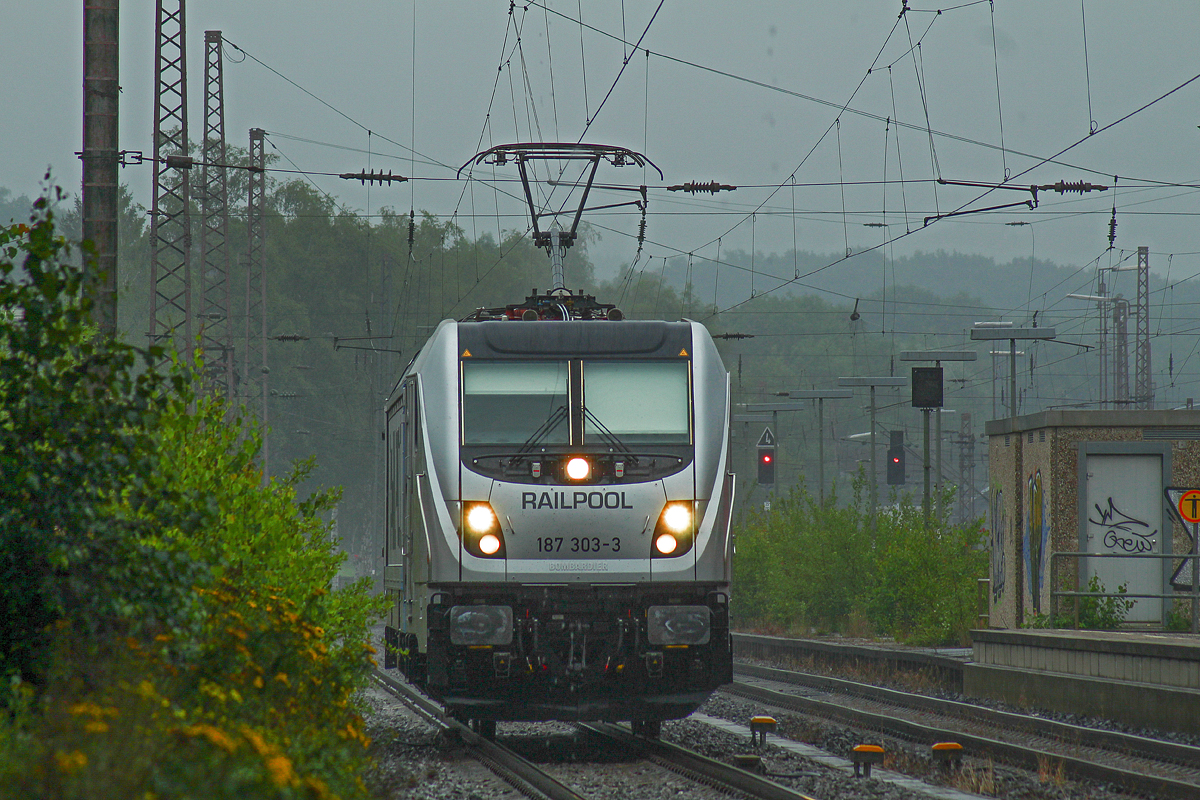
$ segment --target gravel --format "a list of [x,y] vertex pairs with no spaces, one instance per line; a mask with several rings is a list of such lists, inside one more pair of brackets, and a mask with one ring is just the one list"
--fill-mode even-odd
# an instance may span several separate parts
[[[520,797],[517,791],[472,758],[461,744],[441,735],[380,688],[372,686],[363,693],[376,767],[365,779],[374,798],[497,800]],[[609,800],[666,800],[728,797],[607,746],[598,746],[595,740],[564,723],[500,723],[499,739],[588,797]],[[1129,800],[1131,795],[1103,786],[1081,784],[1048,775],[1041,780],[1023,771],[968,758],[954,785],[934,770],[922,747],[874,734],[858,734],[846,728],[790,712],[773,711],[780,735],[846,758],[854,745],[866,742],[883,745],[890,755],[883,767],[964,790],[1017,800]],[[911,800],[912,792],[876,779],[860,779],[776,747],[769,741],[758,751],[763,757],[763,766],[774,780],[820,800]],[[664,722],[662,737],[713,758],[732,763],[732,755],[752,751],[747,740],[694,720]],[[706,714],[744,724],[753,715],[764,711],[763,705],[717,693],[701,708]]]

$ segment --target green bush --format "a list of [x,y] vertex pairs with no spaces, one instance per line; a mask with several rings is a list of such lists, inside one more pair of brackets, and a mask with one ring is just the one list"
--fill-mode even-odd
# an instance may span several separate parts
[[[774,503],[769,513],[755,512],[735,528],[736,550],[734,565],[734,603],[740,624],[796,632],[831,630],[840,632],[885,634],[917,644],[963,643],[976,618],[976,579],[986,574],[987,558],[981,546],[984,537],[979,522],[964,526],[925,525],[923,513],[907,497],[872,516],[863,497],[865,484],[861,474],[852,486],[852,498],[842,506],[835,494],[822,506],[801,486]],[[943,497],[944,508],[953,495]]]
[[[1127,599],[1122,596],[1111,596],[1107,597],[1082,597],[1078,599],[1079,610],[1078,625],[1079,629],[1100,630],[1117,630],[1124,622],[1129,611],[1135,605],[1135,601]],[[1039,629],[1072,628],[1076,626],[1074,610],[1069,604],[1070,612],[1052,615],[1044,614],[1033,615],[1021,627]],[[1106,593],[1107,589],[1098,576],[1093,575],[1089,580],[1085,591],[1096,593]],[[1117,595],[1125,595],[1127,591],[1127,584],[1122,583],[1117,588]]]
[[361,779],[368,744],[353,698],[372,667],[367,625],[380,613],[382,599],[369,596],[365,581],[335,593],[326,591],[342,560],[321,517],[337,499],[334,491],[299,500],[294,488],[312,469],[309,461],[265,485],[255,461],[262,437],[221,401],[194,394],[191,370],[175,362],[155,371],[165,356],[94,335],[82,272],[65,262],[66,242],[56,236],[47,202],[42,200],[30,224],[0,230],[0,441],[0,691],[9,713],[0,716],[0,798],[364,797]]

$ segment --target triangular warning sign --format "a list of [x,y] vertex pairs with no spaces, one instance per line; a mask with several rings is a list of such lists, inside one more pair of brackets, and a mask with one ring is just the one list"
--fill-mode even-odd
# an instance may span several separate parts
[[464,349],[463,354],[462,352],[462,357],[471,357],[472,355],[469,350],[470,349]]
[[687,353],[686,349],[681,349],[679,356],[688,356],[688,351]]
[[776,443],[775,437],[770,427],[765,427],[761,436],[757,443],[757,447],[774,447]]

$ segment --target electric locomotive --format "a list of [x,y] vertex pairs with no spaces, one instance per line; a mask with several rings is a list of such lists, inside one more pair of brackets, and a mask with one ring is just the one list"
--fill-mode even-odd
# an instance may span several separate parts
[[407,368],[386,401],[387,533],[385,588],[392,602],[387,621],[385,666],[396,667],[454,714],[487,733],[498,720],[630,720],[639,733],[655,735],[660,721],[687,716],[733,674],[728,604],[732,549],[729,529],[734,483],[729,467],[729,376],[707,330],[695,321],[625,321],[618,310],[585,294],[535,292],[522,303],[479,312],[464,321],[443,321]]

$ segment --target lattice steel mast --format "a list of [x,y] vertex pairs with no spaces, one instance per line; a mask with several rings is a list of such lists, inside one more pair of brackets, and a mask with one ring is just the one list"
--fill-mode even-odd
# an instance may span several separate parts
[[154,183],[152,192],[151,235],[152,246],[151,277],[150,343],[169,346],[173,342],[190,361],[192,347],[191,326],[191,233],[187,109],[185,42],[185,0],[157,0],[153,150]]
[[206,363],[206,382],[211,389],[230,400],[234,392],[234,352],[232,343],[231,296],[229,277],[230,256],[227,248],[228,226],[228,183],[225,165],[226,159],[225,124],[223,102],[223,64],[221,31],[205,31],[204,134],[202,146],[202,166],[200,262],[202,266],[201,341]]
[[1137,299],[1135,350],[1135,382],[1133,402],[1137,409],[1152,409],[1154,405],[1154,394],[1151,370],[1151,346],[1149,330],[1149,255],[1147,246],[1139,246],[1137,253]]
[[269,450],[266,432],[268,421],[267,404],[268,388],[266,301],[265,242],[265,158],[263,129],[253,128],[249,130],[250,148],[249,196],[248,201],[248,246],[246,262],[246,309],[244,347],[244,379],[247,389],[247,401],[257,393],[260,398],[260,422],[263,432],[263,478],[265,483],[269,474]]
[[1113,351],[1112,355],[1113,377],[1113,401],[1116,408],[1124,410],[1130,406],[1129,385],[1128,336],[1127,324],[1129,313],[1129,302],[1119,294],[1113,300]]

